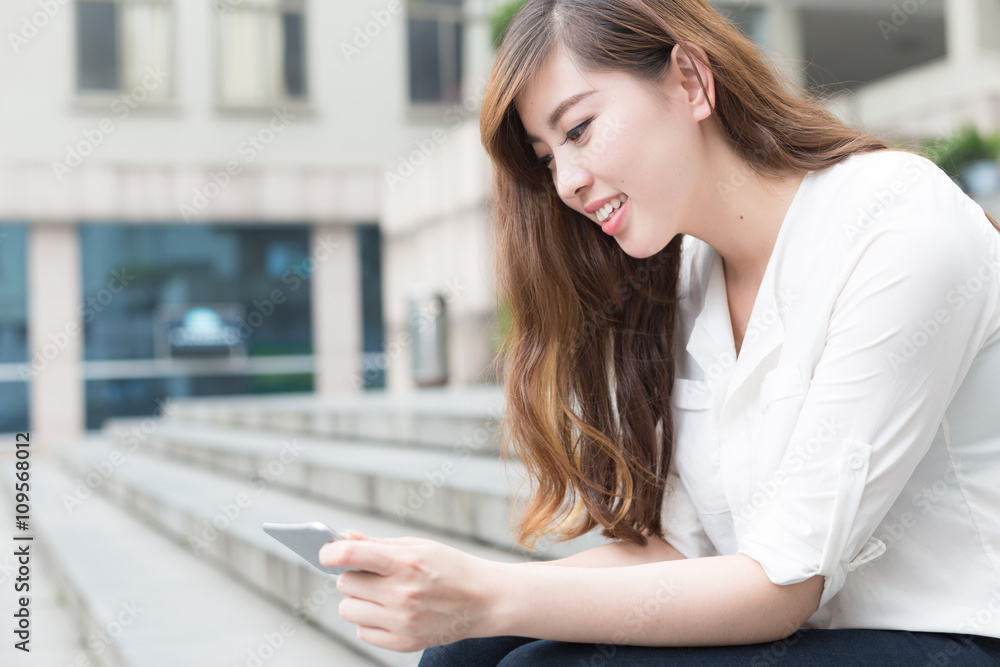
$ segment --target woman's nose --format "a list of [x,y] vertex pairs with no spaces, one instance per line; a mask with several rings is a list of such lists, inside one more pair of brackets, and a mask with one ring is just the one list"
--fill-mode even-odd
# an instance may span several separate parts
[[592,176],[586,165],[579,159],[575,159],[571,158],[564,160],[566,167],[557,167],[557,181],[556,188],[559,195],[564,201],[568,201],[578,196],[582,189],[591,184]]

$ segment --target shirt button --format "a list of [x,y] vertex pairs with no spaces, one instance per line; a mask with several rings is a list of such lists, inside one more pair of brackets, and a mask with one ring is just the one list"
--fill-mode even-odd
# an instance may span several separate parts
[[863,457],[859,454],[852,454],[848,459],[848,464],[851,469],[857,470],[863,467],[864,463]]

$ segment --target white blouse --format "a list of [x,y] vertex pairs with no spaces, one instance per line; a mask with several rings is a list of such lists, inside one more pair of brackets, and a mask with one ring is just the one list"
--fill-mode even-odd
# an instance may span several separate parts
[[896,150],[856,155],[804,178],[783,221],[750,317],[740,354],[736,355],[721,258],[711,246],[690,235],[683,239],[676,377],[671,400],[675,419],[675,445],[663,515],[664,538],[688,558],[743,553],[759,562],[772,582],[786,586],[822,574],[825,581],[820,607],[803,627],[892,629],[966,633],[1000,637],[1000,237],[980,207],[928,159]]

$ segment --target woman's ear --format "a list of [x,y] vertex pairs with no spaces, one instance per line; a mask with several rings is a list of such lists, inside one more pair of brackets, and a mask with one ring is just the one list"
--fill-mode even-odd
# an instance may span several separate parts
[[685,42],[683,48],[679,42],[674,46],[671,53],[671,77],[677,77],[680,88],[685,92],[685,100],[691,109],[695,121],[700,121],[712,114],[715,105],[714,84],[714,78],[708,65],[709,59],[703,48],[691,42]]

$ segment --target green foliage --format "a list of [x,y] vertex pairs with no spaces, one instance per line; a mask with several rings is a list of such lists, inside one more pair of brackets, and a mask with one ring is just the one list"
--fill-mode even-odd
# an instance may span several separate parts
[[515,16],[524,6],[528,0],[509,0],[501,5],[495,10],[490,19],[491,35],[491,43],[494,49],[498,47],[509,25]]
[[981,160],[998,160],[1000,156],[1000,130],[982,136],[975,125],[971,121],[958,128],[948,136],[935,138],[931,137],[922,140],[917,150],[952,177],[958,177],[962,169],[968,164]]
[[497,317],[498,331],[497,338],[494,339],[493,344],[494,351],[497,351],[506,339],[510,331],[512,323],[512,314],[508,303],[506,299],[501,298],[497,304]]
[[306,393],[314,391],[314,378],[312,374],[292,373],[255,376],[250,379],[250,393],[280,393],[285,392]]

